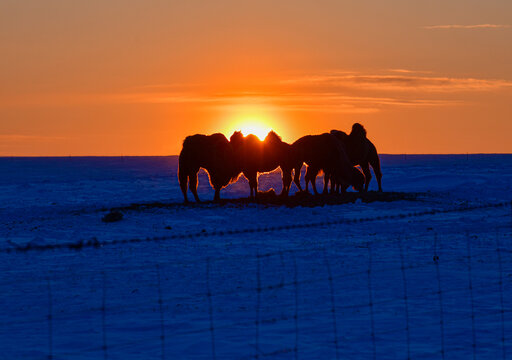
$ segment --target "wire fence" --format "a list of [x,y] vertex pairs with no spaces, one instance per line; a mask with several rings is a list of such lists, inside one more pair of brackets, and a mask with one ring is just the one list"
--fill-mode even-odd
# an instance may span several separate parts
[[[395,220],[409,218],[424,217],[424,216],[464,212],[485,209],[510,207],[512,210],[512,201],[504,201],[471,205],[465,205],[448,208],[436,209],[396,214],[392,214],[372,217],[356,218],[342,218],[329,221],[296,223],[297,224],[256,227],[241,229],[231,229],[216,231],[206,231],[194,232],[183,234],[177,234],[165,236],[138,238],[120,239],[108,241],[100,241],[96,238],[88,239],[80,239],[76,241],[41,245],[39,244],[28,243],[24,245],[0,248],[0,253],[42,251],[68,249],[73,250],[81,250],[85,248],[99,248],[103,246],[132,244],[150,242],[157,242],[174,240],[179,239],[191,239],[203,237],[231,235],[250,233],[263,233],[306,228],[310,228],[339,225],[344,224],[353,224],[371,222],[385,220]],[[510,222],[512,223],[512,211]]]
[[[82,272],[81,268],[71,266],[65,271],[48,269],[39,274],[21,270],[18,279],[3,279],[2,289],[9,289],[3,298],[0,330],[5,358],[46,358],[50,359],[87,358],[121,359],[140,358],[150,359],[201,358],[223,359],[300,358],[496,358],[506,359],[511,350],[512,281],[511,212],[491,237],[490,232],[445,234],[427,233],[401,236],[393,240],[372,240],[340,247],[311,246],[238,256],[207,257],[204,261],[151,261],[138,265],[108,264]],[[340,224],[372,221],[365,218],[321,223],[323,227],[338,230]],[[457,209],[462,212],[493,207],[505,208],[509,203]],[[279,237],[292,236],[307,223],[280,233]],[[216,236],[237,238],[240,232],[218,231]],[[269,236],[276,236],[274,230],[261,230]],[[22,255],[4,253],[4,258]],[[405,218],[396,214],[389,220]]]

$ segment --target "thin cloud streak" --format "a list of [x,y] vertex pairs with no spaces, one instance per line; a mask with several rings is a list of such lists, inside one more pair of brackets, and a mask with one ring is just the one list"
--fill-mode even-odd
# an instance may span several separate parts
[[398,68],[394,68],[392,69],[388,69],[385,71],[393,73],[412,74],[430,74],[434,72],[430,71],[420,70],[402,69]]
[[[12,106],[53,106],[57,107],[82,106],[93,104],[167,104],[175,106],[185,106],[189,108],[204,107],[219,109],[235,104],[270,105],[285,111],[364,113],[375,112],[392,107],[425,107],[458,106],[468,102],[460,100],[460,96],[469,92],[485,92],[512,89],[512,81],[499,79],[454,78],[429,75],[428,71],[418,71],[406,69],[388,69],[375,74],[349,71],[331,71],[326,74],[311,75],[270,81],[264,80],[255,85],[263,91],[236,91],[218,92],[198,85],[180,84],[159,84],[136,87],[115,93],[63,94],[31,94],[24,96],[4,97],[0,103],[0,108]],[[448,93],[455,95],[450,99],[445,99]]]
[[487,91],[512,87],[512,81],[496,79],[457,78],[425,76],[411,75],[404,73],[391,75],[385,74],[369,75],[365,74],[353,75],[331,75],[311,76],[301,77],[293,79],[284,80],[282,84],[289,84],[309,86],[325,86],[343,88],[354,88],[372,90],[393,91],[405,91],[446,92],[481,91]]
[[25,141],[32,141],[53,140],[61,140],[66,139],[65,137],[51,136],[32,135],[16,134],[0,134],[0,141],[16,142]]
[[161,84],[149,84],[131,87],[127,88],[127,91],[138,90],[144,91],[145,90],[152,91],[150,90],[163,89],[177,89],[192,88],[196,88],[201,86],[205,84],[199,83],[163,83]]
[[406,99],[384,97],[348,96],[336,93],[316,93],[312,92],[296,93],[271,93],[259,92],[257,93],[235,94],[219,94],[199,96],[192,94],[189,96],[182,95],[178,97],[174,96],[161,94],[155,97],[149,94],[145,94],[137,97],[138,101],[153,103],[194,103],[209,106],[220,109],[233,106],[235,104],[271,105],[282,110],[287,111],[325,112],[336,113],[367,113],[376,112],[388,107],[421,107],[444,106],[453,106],[462,104],[462,101],[446,100]]
[[510,25],[496,24],[484,24],[466,25],[454,24],[451,24],[447,25],[437,25],[425,26],[422,28],[427,29],[480,29],[499,29],[508,28],[512,27]]

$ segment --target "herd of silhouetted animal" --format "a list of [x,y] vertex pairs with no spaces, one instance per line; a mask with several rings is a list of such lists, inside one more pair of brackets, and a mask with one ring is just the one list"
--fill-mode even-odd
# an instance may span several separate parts
[[366,131],[361,124],[355,123],[350,134],[337,130],[317,135],[305,135],[291,144],[286,143],[272,130],[262,142],[253,134],[245,136],[239,131],[235,131],[229,141],[223,134],[203,135],[198,134],[189,136],[184,140],[179,159],[178,179],[186,203],[188,186],[198,203],[199,199],[197,192],[198,174],[201,167],[209,173],[210,183],[215,190],[214,202],[220,200],[220,189],[237,180],[242,173],[248,180],[250,187],[250,198],[258,198],[257,181],[258,173],[270,172],[280,167],[282,174],[283,188],[281,196],[287,196],[291,186],[292,178],[299,190],[303,191],[300,182],[302,164],[308,165],[305,175],[305,191],[308,192],[308,185],[310,181],[315,194],[318,194],[316,187],[315,180],[320,171],[324,171],[324,193],[328,193],[329,180],[331,184],[331,192],[345,192],[350,185],[357,191],[367,191],[371,176],[369,165],[372,167],[378,182],[379,191],[382,191],[380,161],[376,148],[366,135]]

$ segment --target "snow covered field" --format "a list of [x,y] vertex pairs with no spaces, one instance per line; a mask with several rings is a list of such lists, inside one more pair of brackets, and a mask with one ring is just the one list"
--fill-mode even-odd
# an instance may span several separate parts
[[[182,205],[182,195],[177,183],[177,157],[71,158],[0,158],[0,206],[0,359],[98,359],[191,359],[308,358],[312,359],[363,358],[393,359],[402,358],[506,358],[512,355],[512,212],[512,155],[381,155],[384,190],[412,194],[415,200],[379,201],[308,207],[290,207],[260,204]],[[84,240],[103,245],[75,250],[64,248],[41,251],[11,251],[19,247],[56,245]],[[220,193],[223,198],[248,197],[249,187],[243,177]],[[279,172],[260,176],[260,190],[281,189]],[[101,221],[110,208],[123,208],[124,219],[109,224]],[[199,195],[203,201],[214,197],[204,173],[199,178]],[[375,178],[369,188],[376,189]]]

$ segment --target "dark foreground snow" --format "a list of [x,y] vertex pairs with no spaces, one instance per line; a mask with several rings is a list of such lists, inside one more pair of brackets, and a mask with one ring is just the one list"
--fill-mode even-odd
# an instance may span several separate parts
[[[177,183],[175,157],[135,158],[8,158],[0,159],[0,336],[0,359],[78,359],[309,358],[313,359],[406,358],[506,358],[512,355],[512,259],[511,233],[512,155],[428,156],[383,156],[383,190],[409,195],[406,200],[361,202],[310,207],[236,203],[181,206],[182,196]],[[233,199],[247,196],[250,188],[243,178],[222,191],[222,197]],[[278,173],[260,176],[260,190],[281,189]],[[77,250],[63,248],[41,251],[12,251],[18,248],[49,248],[65,243],[97,244]],[[214,195],[203,173],[200,178],[199,194],[206,201]],[[124,219],[110,223],[100,221],[111,208],[120,208]]]

